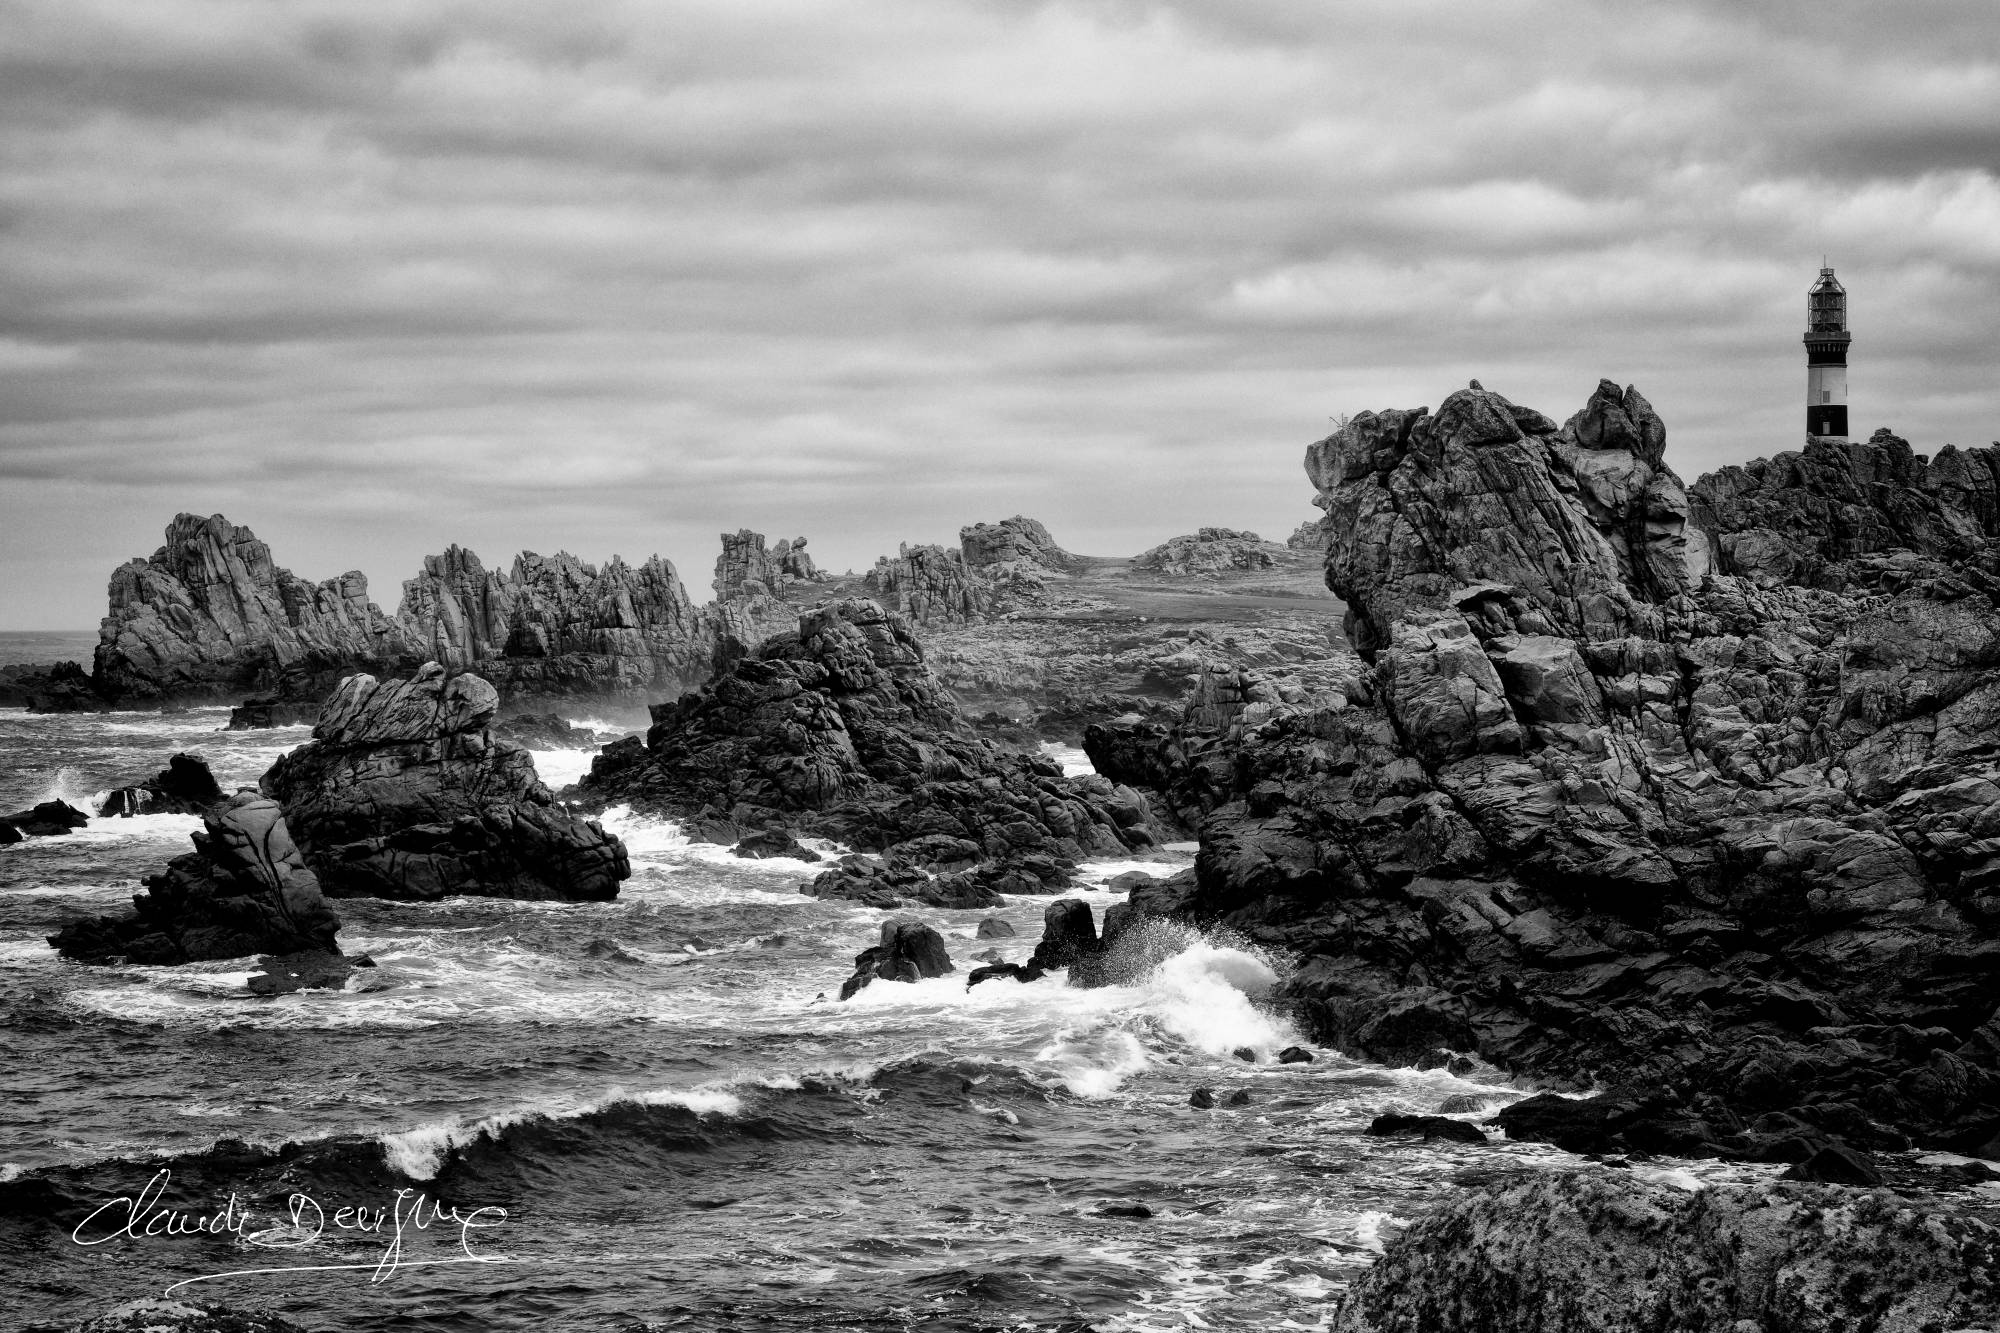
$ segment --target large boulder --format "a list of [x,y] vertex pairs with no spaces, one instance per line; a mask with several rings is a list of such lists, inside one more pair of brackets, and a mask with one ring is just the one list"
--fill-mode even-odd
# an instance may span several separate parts
[[1008,751],[970,734],[927,662],[909,621],[874,602],[852,599],[805,612],[796,633],[775,636],[699,692],[657,708],[643,749],[615,746],[601,754],[578,790],[593,803],[619,802],[677,819],[725,820],[738,829],[788,828],[881,852],[904,843],[953,848],[952,859],[1019,862],[1034,856],[1061,863],[1153,846],[1161,839],[1141,800],[1096,776],[1066,777],[1051,759]]
[[958,553],[936,545],[901,545],[897,557],[880,557],[862,581],[870,594],[884,606],[921,625],[979,622],[994,608],[993,590],[989,582]]
[[955,970],[942,937],[937,930],[914,917],[893,917],[881,923],[879,943],[856,954],[854,973],[843,985],[839,998],[844,1001],[876,980],[911,982],[947,974]]
[[623,844],[595,823],[558,802],[537,777],[530,753],[490,734],[499,696],[489,682],[430,663],[408,680],[379,681],[368,674],[346,678],[327,701],[311,741],[281,758],[261,780],[262,791],[280,801],[296,838],[329,894],[427,900],[458,894],[541,899],[599,900],[613,898],[630,871]]
[[63,836],[75,829],[86,827],[89,821],[89,815],[60,798],[38,803],[30,808],[0,817],[0,825],[12,831],[16,836],[8,841],[17,841],[21,836],[32,837]]
[[1421,1218],[1394,1240],[1345,1295],[1330,1327],[1337,1333],[1735,1333],[1749,1328],[1824,1333],[1856,1329],[1902,1330],[1987,1328],[2000,1319],[2000,1226],[1977,1212],[1930,1198],[1915,1203],[1890,1193],[1817,1185],[1712,1186],[1696,1192],[1598,1169],[1492,1171]]
[[1027,566],[1055,572],[1070,572],[1081,562],[1056,543],[1046,526],[1036,520],[1017,515],[992,524],[976,523],[960,529],[959,542],[964,563],[974,569],[988,569],[998,566]]
[[163,965],[264,954],[340,953],[335,939],[340,921],[323,897],[320,884],[291,837],[278,803],[250,792],[238,792],[205,818],[203,833],[192,835],[196,850],[175,858],[164,872],[145,879],[145,891],[135,896],[132,916],[103,917],[72,923],[49,939],[63,956],[86,962],[124,962]]

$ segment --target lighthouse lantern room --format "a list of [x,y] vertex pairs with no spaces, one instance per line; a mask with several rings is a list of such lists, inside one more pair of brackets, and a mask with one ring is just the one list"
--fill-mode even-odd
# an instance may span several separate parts
[[1822,267],[1808,297],[1808,327],[1804,337],[1808,358],[1807,409],[1807,434],[1815,438],[1846,438],[1848,431],[1846,359],[1851,336],[1847,328],[1846,291],[1835,277],[1833,267]]

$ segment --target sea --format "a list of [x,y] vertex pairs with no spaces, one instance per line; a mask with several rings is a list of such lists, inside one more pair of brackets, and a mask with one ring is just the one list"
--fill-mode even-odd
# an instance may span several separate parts
[[[1490,1110],[1534,1090],[1492,1071],[1387,1069],[1316,1048],[1311,1063],[1277,1063],[1279,1051],[1309,1042],[1270,995],[1293,961],[1226,935],[1162,927],[1152,972],[1123,986],[964,982],[981,960],[1025,961],[1049,900],[1015,896],[993,911],[920,910],[944,935],[958,970],[918,984],[877,983],[840,1003],[839,986],[889,913],[799,892],[816,867],[801,860],[744,860],[686,838],[673,822],[615,808],[605,820],[630,849],[634,874],[613,903],[338,900],[343,950],[374,960],[341,990],[253,996],[250,959],[167,967],[77,965],[58,958],[45,937],[77,918],[122,910],[143,879],[189,848],[195,817],[93,818],[85,830],[0,848],[0,1304],[7,1327],[56,1328],[148,1296],[269,1310],[322,1330],[1093,1330],[1324,1329],[1344,1288],[1465,1171],[1574,1162],[1547,1145],[1370,1137],[1366,1127],[1384,1112],[1434,1113],[1455,1097]],[[177,750],[202,754],[226,788],[251,785],[309,729],[228,732],[225,708],[170,714],[0,715],[0,812],[58,797],[94,814],[108,789],[152,775]],[[1171,872],[1192,860],[1191,844],[1155,860],[1091,862],[1073,892],[1101,916],[1119,871]],[[590,750],[535,751],[542,779],[558,789],[588,770]],[[1751,1168],[1662,1161],[1634,1167],[1687,1186]],[[89,634],[36,636],[41,661],[89,657]],[[0,636],[0,661],[28,661],[26,636]],[[1089,770],[1081,751],[1050,747],[1072,772]]]

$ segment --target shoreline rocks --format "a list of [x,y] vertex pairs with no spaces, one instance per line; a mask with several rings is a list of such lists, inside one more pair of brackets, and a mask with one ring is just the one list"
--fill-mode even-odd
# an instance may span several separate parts
[[188,753],[171,754],[167,768],[142,783],[111,789],[99,812],[100,817],[124,817],[155,814],[203,814],[225,800],[226,796],[201,756]]
[[879,943],[860,952],[855,958],[855,972],[843,985],[838,998],[844,1002],[876,980],[909,982],[941,976],[952,972],[954,968],[941,935],[934,928],[912,916],[900,916],[884,921],[881,926]]
[[262,791],[281,802],[301,849],[330,895],[430,900],[454,894],[589,901],[611,899],[631,870],[622,841],[560,803],[538,779],[529,752],[490,735],[499,697],[490,683],[471,674],[448,675],[443,666],[429,662],[411,679],[398,681],[359,675],[345,679],[328,700],[310,742],[282,757],[260,780]]
[[1817,1185],[1711,1186],[1694,1192],[1635,1178],[1631,1171],[1545,1169],[1494,1170],[1460,1178],[1468,1185],[1412,1224],[1350,1288],[1330,1326],[1337,1333],[1608,1333],[1616,1331],[1780,1329],[1829,1333],[1839,1329],[1936,1330],[1991,1327],[2000,1317],[2000,1225],[1932,1198],[1918,1205],[1890,1193]]

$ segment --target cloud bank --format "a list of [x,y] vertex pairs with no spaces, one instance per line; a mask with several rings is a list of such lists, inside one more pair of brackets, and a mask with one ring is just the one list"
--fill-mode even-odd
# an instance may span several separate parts
[[153,548],[173,511],[221,512],[253,526],[304,577],[361,567],[386,606],[423,555],[456,540],[499,562],[524,547],[672,558],[699,593],[723,528],[806,535],[834,568],[1019,510],[1044,518],[1071,549],[1125,554],[1206,522],[1282,534],[1314,513],[1298,459],[1336,412],[1433,403],[1470,377],[1561,418],[1604,376],[1640,386],[1669,423],[1669,459],[1685,476],[1799,443],[1804,294],[1825,251],[1851,291],[1855,428],[1891,425],[1925,451],[2000,436],[2000,79],[1989,0],[1938,0],[1913,17],[1869,4],[1377,0],[1024,4],[974,0],[487,3],[14,0],[0,54],[0,629],[92,624],[112,565]]

